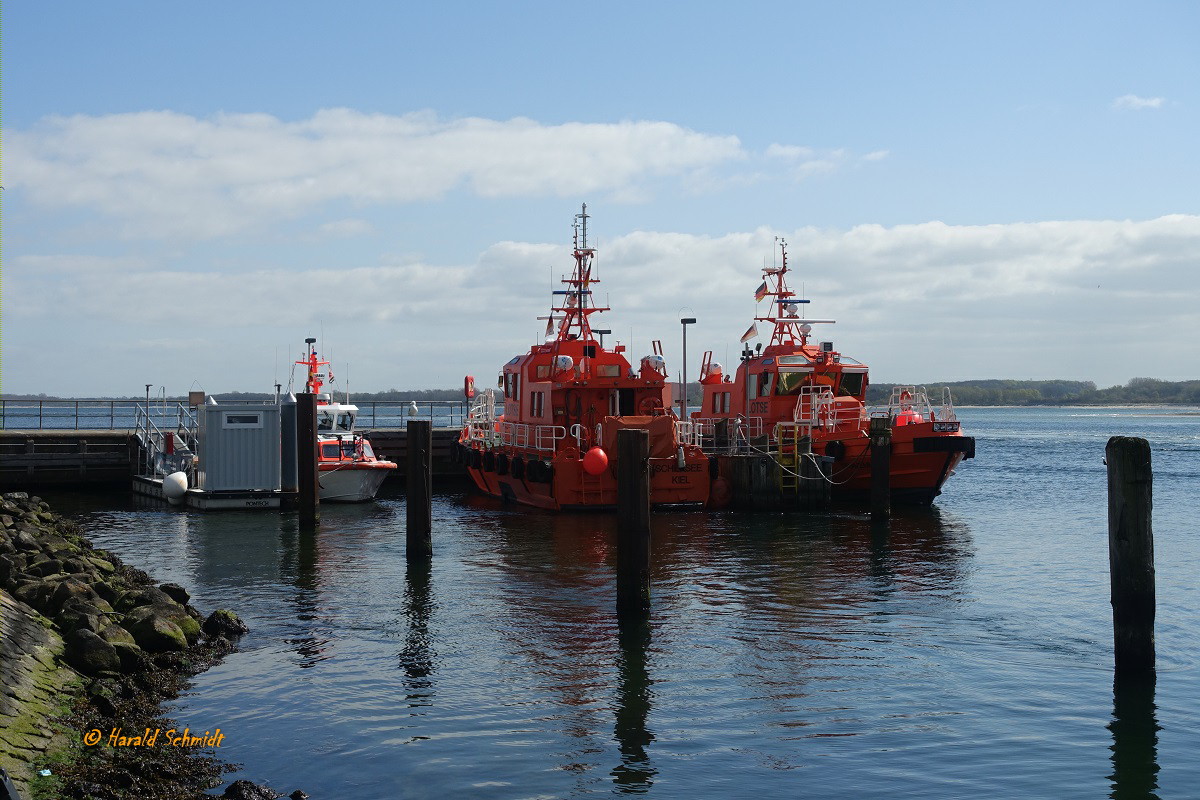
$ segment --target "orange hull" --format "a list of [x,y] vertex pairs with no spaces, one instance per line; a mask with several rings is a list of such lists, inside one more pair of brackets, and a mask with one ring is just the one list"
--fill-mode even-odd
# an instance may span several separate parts
[[[939,494],[946,481],[963,459],[974,456],[974,439],[957,433],[933,433],[931,422],[913,425],[894,427],[890,463],[890,485],[895,499],[916,502],[930,502]],[[832,491],[834,495],[849,496],[869,493],[871,486],[871,458],[869,440],[865,429],[848,436],[837,434],[827,438],[815,437],[814,452],[834,458],[831,469]]]
[[[549,510],[600,510],[616,508],[617,502],[617,483],[613,464],[598,476],[587,473],[579,459],[561,456],[555,459],[548,476],[544,467],[538,470],[539,474],[530,475],[527,467],[519,477],[514,475],[511,460],[505,465],[494,457],[488,467],[483,464],[474,465],[469,457],[470,452],[468,448],[467,472],[478,489],[492,496],[526,505]],[[704,505],[708,499],[711,480],[707,457],[692,453],[681,470],[676,459],[651,458],[651,505]]]

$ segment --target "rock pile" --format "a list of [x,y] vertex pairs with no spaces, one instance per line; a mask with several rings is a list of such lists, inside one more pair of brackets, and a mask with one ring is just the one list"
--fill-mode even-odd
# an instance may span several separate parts
[[[41,613],[64,642],[63,657],[85,679],[77,694],[62,699],[69,705],[56,723],[77,741],[84,731],[134,730],[176,727],[161,715],[160,703],[177,697],[191,676],[209,667],[234,649],[236,638],[248,630],[234,612],[218,609],[206,618],[191,605],[187,590],[175,584],[157,584],[144,572],[123,563],[114,553],[91,547],[79,526],[52,513],[46,503],[23,492],[0,495],[0,588],[25,605],[12,604],[9,610],[25,608],[23,622],[38,618],[27,606]],[[34,789],[47,797],[105,799],[153,797],[175,800],[211,797],[202,790],[221,784],[221,776],[233,768],[210,755],[180,747],[81,747],[76,743],[72,752],[60,753],[50,785]]]
[[112,677],[144,670],[149,660],[160,654],[184,653],[205,635],[218,650],[232,650],[232,639],[247,630],[232,611],[217,610],[206,621],[190,603],[187,591],[171,583],[156,585],[146,572],[127,566],[113,553],[91,547],[77,526],[52,514],[45,502],[21,492],[0,496],[0,586],[53,621],[65,640],[67,662],[85,676]]

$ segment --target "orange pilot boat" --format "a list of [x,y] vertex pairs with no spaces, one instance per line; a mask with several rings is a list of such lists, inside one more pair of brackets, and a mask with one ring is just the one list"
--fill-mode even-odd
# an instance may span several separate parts
[[[789,449],[810,446],[813,456],[824,457],[833,497],[870,492],[870,419],[886,419],[891,428],[890,486],[894,500],[929,504],[940,492],[943,485],[963,459],[974,457],[974,438],[963,435],[947,388],[937,408],[920,386],[895,387],[887,407],[871,410],[865,406],[868,381],[868,366],[836,351],[831,341],[809,342],[814,325],[835,323],[828,319],[807,319],[799,315],[800,306],[809,303],[787,288],[787,244],[779,238],[782,265],[763,268],[764,278],[756,293],[756,301],[770,300],[770,312],[757,317],[741,339],[743,344],[758,335],[757,322],[770,323],[772,335],[765,348],[745,345],[734,377],[726,376],[708,351],[701,366],[702,408],[691,416],[703,442],[719,442],[727,452],[759,452],[775,454],[786,465]],[[713,500],[729,496],[728,484],[718,477]]]
[[634,371],[626,357],[623,344],[605,348],[602,331],[593,329],[590,317],[609,310],[593,302],[595,248],[588,247],[586,204],[574,223],[574,268],[563,289],[554,291],[546,326],[546,340],[505,364],[498,380],[502,398],[491,390],[475,395],[472,377],[465,380],[465,394],[475,399],[455,450],[477,487],[485,493],[550,510],[612,508],[617,502],[617,432],[626,427],[648,431],[652,504],[705,504],[710,488],[710,460],[697,445],[687,443],[680,432],[680,422],[671,411],[666,367],[659,342]]
[[330,394],[321,392],[326,380],[333,381],[329,362],[318,357],[315,347],[315,339],[310,337],[305,340],[308,352],[305,358],[294,363],[307,369],[306,391],[317,395],[317,436],[319,499],[324,502],[365,502],[373,499],[387,476],[397,469],[398,464],[376,456],[368,438],[353,429],[359,408],[349,403],[349,393],[345,404],[334,402]]

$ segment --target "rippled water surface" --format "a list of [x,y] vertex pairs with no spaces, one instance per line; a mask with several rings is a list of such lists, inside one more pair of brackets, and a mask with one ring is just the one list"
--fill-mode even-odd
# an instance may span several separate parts
[[[208,513],[114,507],[111,499],[46,496],[57,507],[79,513],[94,540],[159,578],[185,585],[201,609],[234,608],[252,628],[239,652],[199,678],[174,715],[194,729],[221,727],[227,736],[219,755],[244,766],[238,776],[323,798],[570,797],[631,793],[662,797],[1200,797],[1200,535],[1200,415],[1193,409],[962,409],[959,416],[978,441],[978,457],[959,468],[933,510],[897,513],[888,530],[873,529],[867,515],[846,509],[826,515],[710,513],[657,514],[653,518],[653,610],[649,624],[621,629],[614,618],[615,525],[610,515],[553,515],[522,510],[455,489],[435,496],[432,566],[410,572],[404,560],[405,497],[395,491],[364,507],[325,506],[317,533],[299,533],[294,516],[257,512]],[[1103,445],[1114,434],[1146,436],[1154,448],[1158,685],[1113,696]]]

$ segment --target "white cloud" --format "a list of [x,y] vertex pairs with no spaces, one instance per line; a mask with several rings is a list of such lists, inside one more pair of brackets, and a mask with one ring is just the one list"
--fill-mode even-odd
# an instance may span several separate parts
[[862,156],[860,160],[866,162],[871,162],[880,161],[888,157],[890,151],[885,149],[883,150],[879,150],[873,151]]
[[230,234],[266,222],[288,218],[336,199],[362,203],[407,203],[437,199],[460,187],[484,197],[556,196],[635,193],[648,179],[685,175],[746,157],[736,136],[701,134],[667,122],[573,123],[546,125],[524,118],[502,121],[474,118],[443,120],[428,112],[393,116],[330,108],[298,122],[285,122],[265,114],[222,114],[206,120],[167,111],[48,118],[29,131],[5,131],[9,189],[24,189],[35,203],[51,208],[85,208],[117,221],[125,237],[202,239]]
[[1162,107],[1166,98],[1159,97],[1145,98],[1132,94],[1126,94],[1115,99],[1112,104],[1112,108],[1116,110],[1133,110],[1158,109]]
[[[755,313],[753,294],[778,234],[788,239],[793,286],[812,299],[806,315],[839,320],[818,333],[833,338],[845,353],[869,363],[876,381],[963,379],[974,377],[1077,378],[1117,384],[1139,373],[1171,379],[1196,378],[1192,331],[1200,331],[1200,274],[1193,267],[1200,244],[1200,216],[1177,215],[1146,221],[1073,221],[967,226],[931,222],[891,227],[863,225],[846,230],[757,230],[717,236],[637,231],[600,242],[595,297],[615,309],[595,319],[640,358],[654,337],[664,340],[672,373],[679,367],[679,310],[700,321],[689,329],[689,373],[707,348],[725,363],[740,350],[737,340]],[[6,284],[6,375],[11,391],[127,394],[148,379],[182,390],[196,378],[210,391],[269,387],[272,354],[324,329],[340,360],[352,362],[358,389],[449,387],[467,373],[483,377],[539,339],[550,291],[571,267],[569,244],[502,241],[463,264],[410,263],[342,269],[260,269],[236,275],[166,269],[96,270],[66,275],[76,257],[43,257],[37,277],[19,269]],[[136,369],[89,363],[67,349],[41,345],[46,330],[76,331],[79,319],[102,331],[110,352],[138,353]],[[193,342],[198,323],[210,339],[204,347],[172,348],[171,342]],[[46,384],[50,376],[62,376],[66,389]],[[137,349],[148,338],[159,341],[150,351]]]
[[373,233],[375,227],[365,220],[357,219],[343,219],[322,224],[317,229],[318,236],[324,238],[350,238]]

